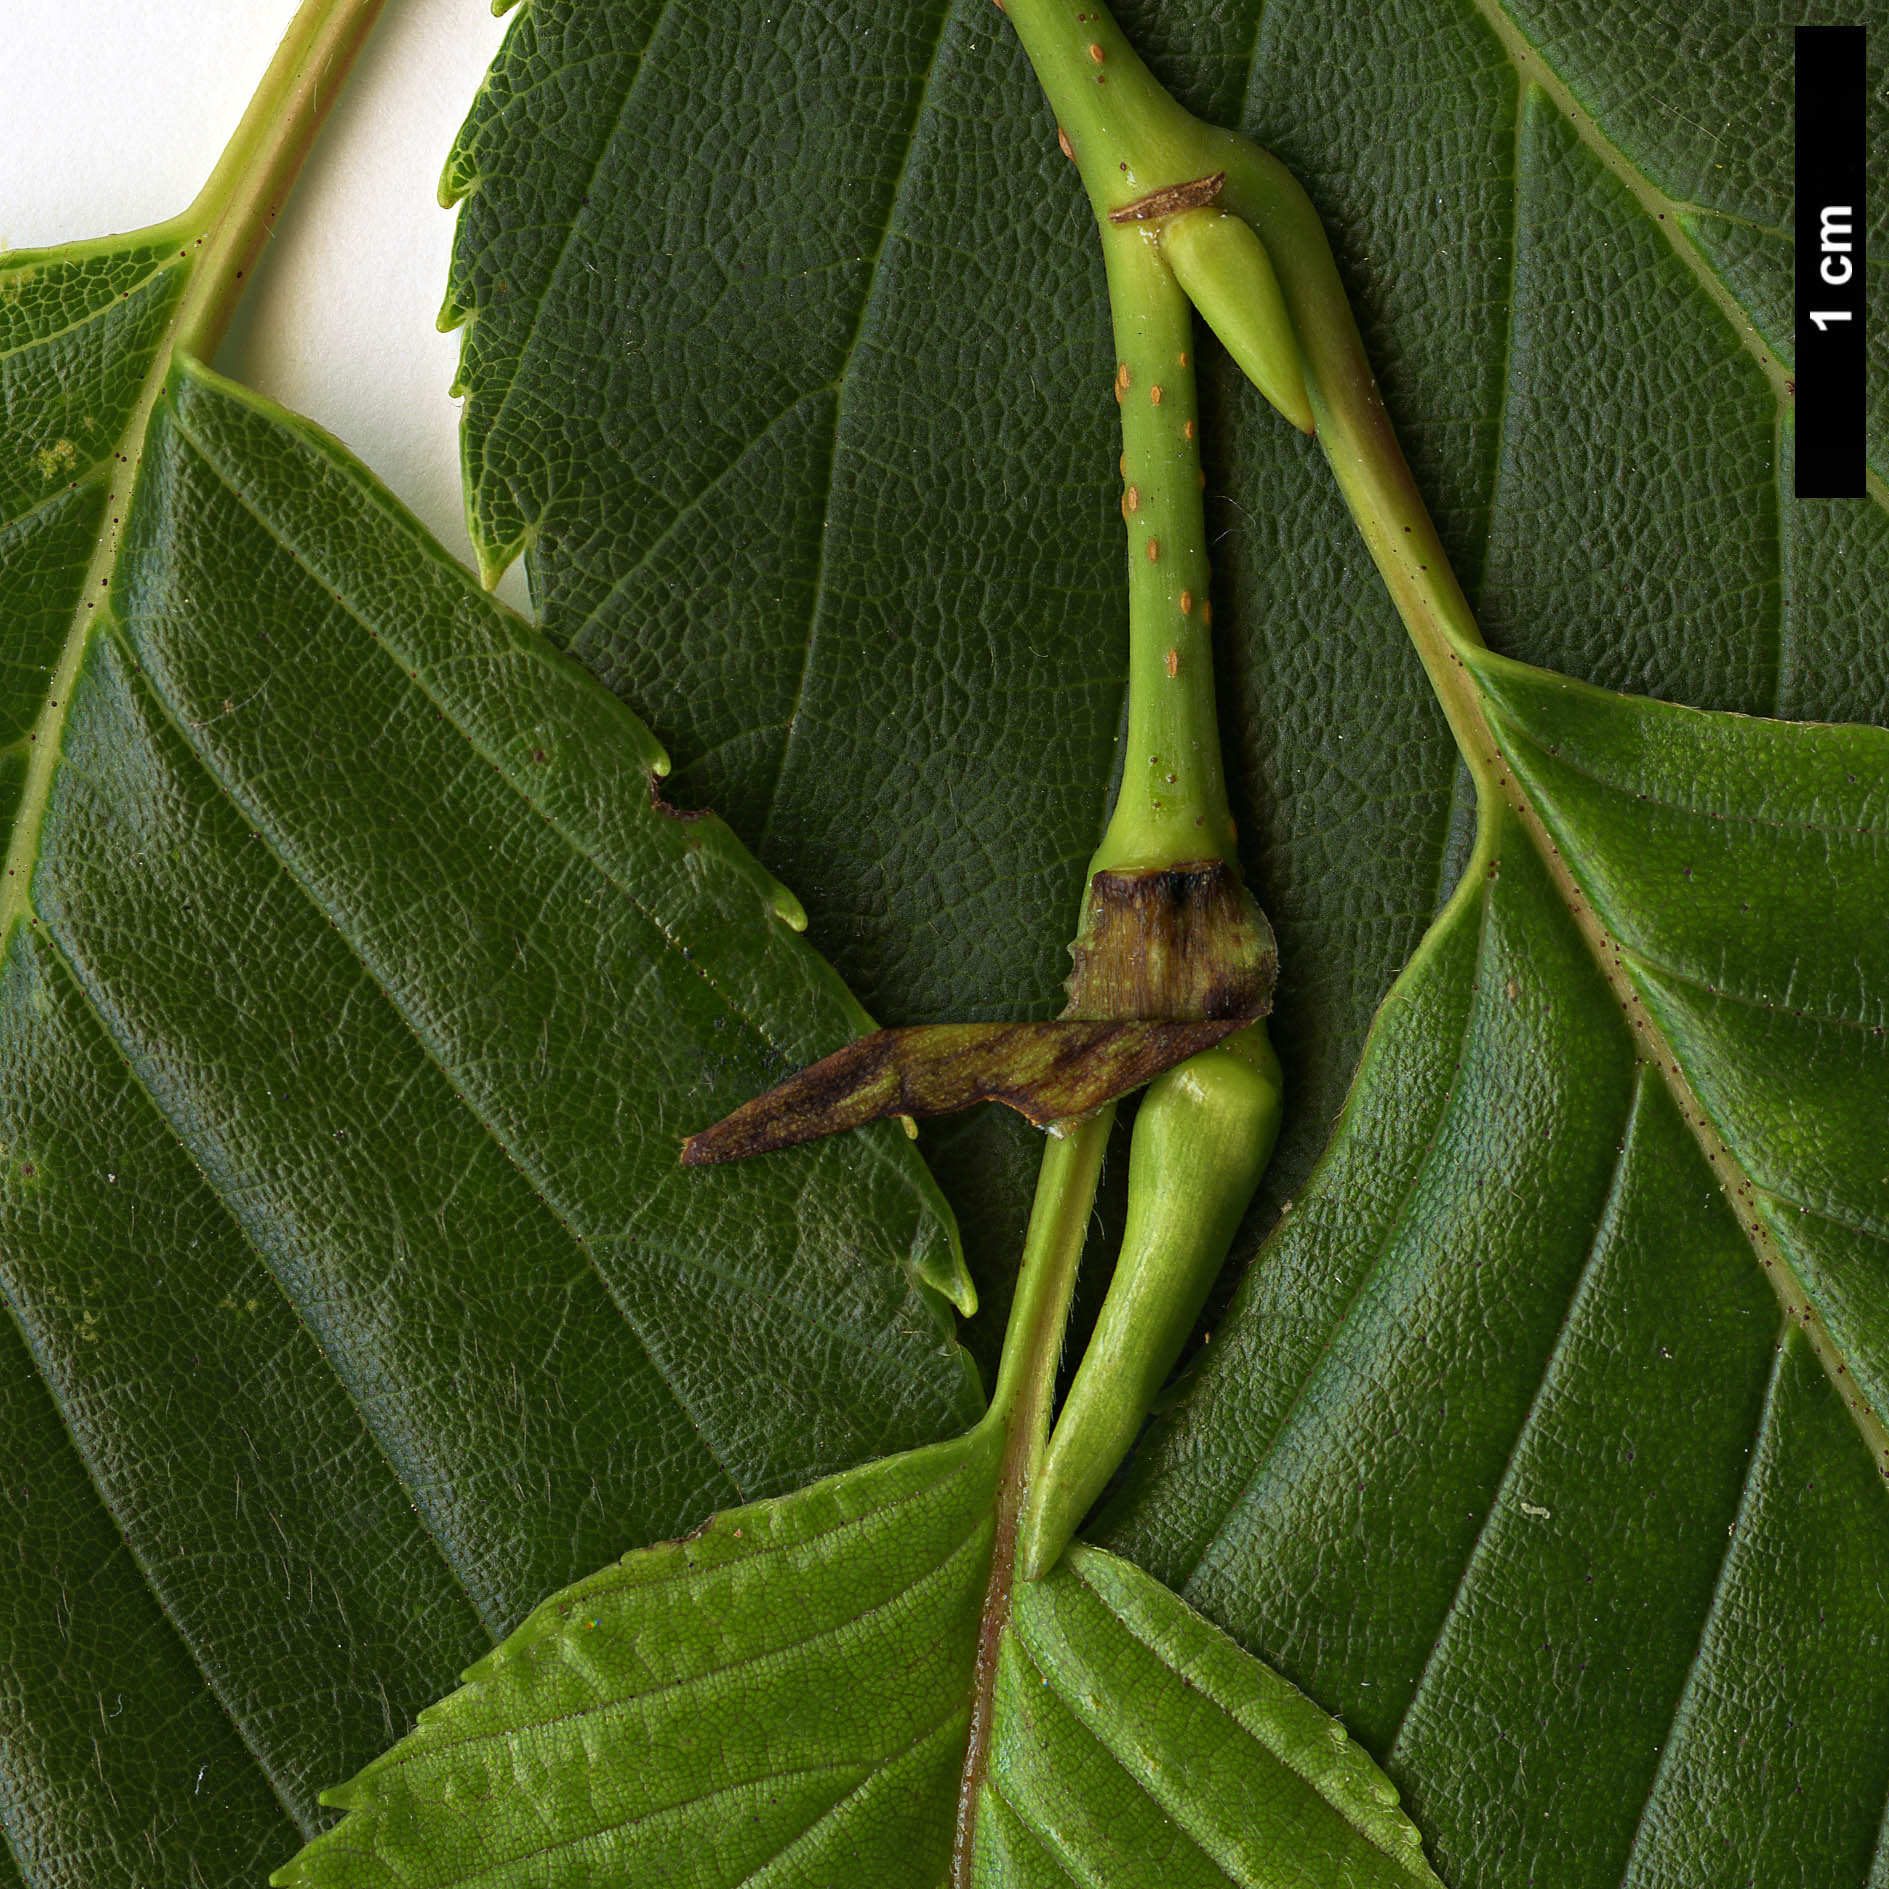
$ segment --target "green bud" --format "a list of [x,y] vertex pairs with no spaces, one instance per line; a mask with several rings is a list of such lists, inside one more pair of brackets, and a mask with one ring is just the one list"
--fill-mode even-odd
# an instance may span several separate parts
[[1120,1258],[1088,1348],[1056,1422],[1026,1518],[1018,1564],[1022,1579],[1034,1579],[1050,1570],[1131,1445],[1178,1356],[1273,1150],[1280,1119],[1283,1078],[1262,1023],[1168,1071],[1150,1086],[1137,1117],[1131,1146],[1127,1221]]
[[1161,225],[1161,253],[1189,298],[1251,382],[1292,425],[1310,436],[1315,430],[1298,342],[1275,274],[1265,248],[1251,227],[1235,215],[1213,208],[1195,208],[1173,216]]

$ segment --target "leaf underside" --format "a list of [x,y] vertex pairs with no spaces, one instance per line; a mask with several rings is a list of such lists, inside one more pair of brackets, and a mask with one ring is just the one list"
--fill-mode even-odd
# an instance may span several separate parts
[[[898,1137],[722,1175],[708,1209],[667,1193],[682,1132],[863,1027],[859,1009],[773,918],[767,884],[710,823],[672,824],[648,796],[649,740],[476,599],[369,480],[317,436],[194,374],[158,421],[179,550],[145,536],[87,650],[24,924],[5,938],[0,1099],[0,1418],[6,1439],[0,1882],[252,1881],[324,1822],[313,1792],[381,1750],[540,1594],[723,1503],[958,1430],[975,1408],[930,1288],[951,1284],[948,1229]],[[1680,1093],[1651,1067],[1517,824],[1504,817],[1451,904],[1473,837],[1471,798],[1425,684],[1316,460],[1207,351],[1204,400],[1227,729],[1246,870],[1278,927],[1290,1129],[1235,1265],[1289,1196],[1299,1200],[1104,1532],[1346,1722],[1404,1790],[1450,1883],[1690,1881],[1861,1885],[1884,1876],[1883,1494],[1842,1385],[1881,1409],[1880,1172],[1882,973],[1874,948],[1882,807],[1835,781],[1818,824],[1775,731],[1716,721],[1675,783],[1680,725],[1491,664],[1484,683],[1503,752],[1684,1065]],[[1109,339],[1087,216],[1025,65],[985,0],[809,9],[532,0],[447,170],[466,200],[447,314],[467,317],[468,494],[489,563],[527,544],[548,631],[651,720],[678,763],[667,797],[715,807],[807,903],[813,937],[885,1022],[1050,1015],[1119,722],[1124,674]],[[1800,506],[1790,495],[1788,48],[1779,28],[1535,6],[1144,0],[1122,21],[1187,103],[1256,134],[1305,177],[1334,234],[1394,416],[1494,647],[1586,680],[1722,710],[1875,722],[1889,717],[1889,533],[1880,503]],[[0,795],[16,821],[52,672],[73,628],[120,433],[180,283],[162,232],[1,270]],[[1034,1136],[987,1116],[929,1136],[998,1313],[1034,1170]],[[719,944],[659,943],[597,864],[650,844]],[[647,1072],[636,1016],[681,1003],[685,1067]],[[773,995],[752,1029],[715,991],[723,946]],[[1687,1113],[1705,1116],[1754,1191],[1727,1207]],[[1440,908],[1444,911],[1359,1066],[1366,1024]],[[661,1347],[676,1292],[694,1296],[695,1345]],[[1873,372],[1872,465],[1883,471],[1889,372]],[[1359,1084],[1327,1165],[1305,1184],[1355,1071]]]
[[[1645,835],[1612,831],[1539,757],[1570,701],[1487,671],[1501,768],[1531,796],[1681,1073],[1641,1065],[1634,1030],[1522,827],[1505,814],[1477,841],[1472,794],[1417,665],[1320,466],[1207,349],[1203,400],[1228,736],[1245,871],[1276,923],[1291,1127],[1234,1265],[1289,1198],[1299,1202],[1105,1533],[1337,1711],[1403,1785],[1452,1882],[1715,1880],[1748,1852],[1759,1883],[1871,1880],[1886,1788],[1880,1607],[1862,1578],[1885,1521],[1869,1438],[1880,1375],[1881,964],[1844,954],[1879,925],[1880,877],[1836,878],[1813,831],[1784,857],[1736,819],[1729,910],[1687,903],[1688,880],[1620,883]],[[813,28],[760,7],[588,9],[538,2],[519,21],[447,173],[467,194],[447,315],[465,318],[466,466],[475,528],[495,565],[523,546],[549,632],[648,714],[677,757],[677,793],[713,803],[807,899],[812,933],[886,1022],[1051,1014],[1061,933],[1096,836],[1122,685],[1110,342],[1084,205],[1017,49],[984,5],[839,6]],[[1329,224],[1408,453],[1495,649],[1610,688],[1743,715],[1889,719],[1885,377],[1875,376],[1871,501],[1802,505],[1791,496],[1789,33],[1712,10],[1673,22],[1558,5],[1177,4],[1124,6],[1121,21],[1186,103],[1261,138],[1305,179]],[[966,1226],[1017,1230],[1028,1199],[999,1122],[930,1137]],[[1700,739],[1739,758],[1726,805],[1791,801],[1803,783],[1720,720]],[[1682,834],[1692,799],[1618,754],[1607,796]],[[1810,1635],[1729,1744],[1720,1735],[1771,1628]],[[1380,999],[1443,913],[1381,1021],[1326,1169],[1306,1191]],[[1820,962],[1826,1020],[1798,1019],[1801,960]],[[571,358],[601,362],[602,398],[566,394]],[[1839,824],[1866,859],[1876,812],[1849,802]],[[740,84],[740,133],[720,136],[722,86]]]
[[[652,741],[621,705],[487,598],[331,440],[186,364],[157,409],[111,587],[59,723],[60,756],[32,861],[31,899],[0,965],[0,1269],[9,1473],[8,1683],[0,1691],[0,1801],[27,1880],[59,1880],[90,1854],[177,1879],[251,1877],[320,1825],[316,1791],[381,1749],[456,1669],[577,1572],[723,1505],[961,1428],[981,1405],[936,1289],[953,1283],[954,1235],[926,1175],[894,1128],[718,1177],[680,1173],[683,1129],[854,1033],[865,1019],[825,966],[776,916],[776,888],[717,821],[673,818],[651,796]],[[74,387],[115,360],[110,313],[15,353],[11,368]]]
[[[1202,1621],[1187,1602],[1279,1656],[1315,1697],[1344,1699],[1344,1719],[1405,1789],[1448,1882],[1499,1880],[1514,1848],[1552,1856],[1557,1882],[1873,1881],[1889,1780],[1889,1671],[1878,1569],[1889,1546],[1881,1409],[1889,1339],[1876,1280],[1889,1200],[1876,1152],[1889,1107],[1889,937],[1871,923],[1889,895],[1889,731],[1730,718],[1612,695],[1489,656],[1473,666],[1502,749],[1611,936],[1702,1117],[1688,1121],[1519,824],[1495,818],[1459,891],[1379,1018],[1342,1135],[1239,1293],[1184,1401],[1140,1455],[1103,1534],[1170,1585],[1084,1548],[1045,1586],[1018,1588],[997,1667],[990,1765],[976,1804],[980,1884],[1268,1882],[1281,1854],[1305,1860],[1307,1883],[1396,1880],[1421,1854],[1396,1844],[1353,1855],[1344,1818],[1281,1786],[1201,1667],[1342,1730]],[[976,1440],[853,1476],[818,1500],[971,1477],[948,1552],[882,1517],[876,1538],[923,1557],[894,1614],[848,1547],[819,1568],[849,1623],[832,1648],[804,1588],[702,1597],[715,1655],[653,1677],[673,1729],[638,1720],[637,1746],[577,1744],[564,1695],[503,1694],[507,1735],[463,1778],[450,1709],[334,1801],[373,1812],[311,1853],[457,1883],[498,1861],[442,1842],[441,1821],[476,1845],[526,1819],[527,1834],[584,1840],[592,1827],[549,1804],[596,1773],[648,1778],[642,1751],[687,1746],[681,1778],[770,1795],[767,1832],[697,1880],[823,1882],[850,1840],[870,1882],[941,1882],[949,1828],[990,1539],[991,1449]],[[656,1881],[727,1818],[718,1796],[699,1824],[603,1810],[613,1868]],[[729,1660],[723,1639],[761,1621],[818,1633],[819,1656],[787,1690],[770,1645]],[[884,1777],[800,1744],[875,1698]],[[911,1869],[878,1860],[882,1780],[897,1776]],[[774,1519],[751,1511],[712,1528],[723,1553],[770,1554]],[[1752,1185],[1726,1198],[1692,1129],[1715,1124]],[[615,1629],[635,1649],[686,1644],[676,1626],[637,1615]],[[577,1660],[603,1714],[630,1683]],[[551,1610],[567,1623],[615,1573]],[[820,1773],[815,1804],[781,1786]]]
[[[1113,360],[1099,257],[1079,187],[1013,35],[986,0],[851,0],[809,16],[746,0],[697,9],[537,0],[521,13],[447,167],[446,190],[465,194],[445,319],[464,319],[465,467],[473,533],[495,567],[523,546],[547,629],[644,713],[676,759],[675,797],[715,808],[808,903],[814,937],[882,1024],[1052,1016],[1086,864],[1100,835],[1126,677]],[[1335,0],[1129,0],[1121,24],[1187,105],[1254,134],[1305,179],[1332,233],[1405,446],[1494,647],[1608,687],[1748,713],[1875,722],[1889,715],[1889,650],[1874,603],[1889,580],[1889,523],[1879,506],[1800,505],[1790,497],[1786,332],[1737,313],[1789,307],[1789,31],[1695,8],[1684,29],[1557,4],[1501,12],[1426,0],[1359,8]],[[1468,847],[1469,804],[1443,720],[1317,456],[1206,345],[1203,426],[1229,758],[1247,876],[1280,932],[1274,1028],[1294,1105],[1240,1263],[1327,1142],[1373,1012],[1451,889]],[[964,1218],[1023,1226],[1028,1185],[955,1196]],[[1001,1143],[998,1158],[951,1167],[1008,1172],[1029,1131],[1000,1122],[940,1131]],[[1889,468],[1889,423],[1877,412],[1873,463]]]
[[[1609,988],[1526,837],[1505,817],[1377,1022],[1341,1136],[1236,1297],[1181,1408],[1154,1434],[1102,1533],[1342,1715],[1403,1788],[1447,1881],[1508,1881],[1518,1851],[1566,1883],[1874,1882],[1889,1782],[1889,1617],[1876,1573],[1889,1542],[1880,1414],[1889,1395],[1889,1304],[1880,1288],[1889,1220],[1881,1125],[1889,1116],[1889,732],[1747,720],[1628,700],[1489,657],[1476,666],[1499,741],[1679,1064],[1691,1121]],[[1722,1135],[1746,1180],[1727,1197],[1691,1129],[1700,1119]]]

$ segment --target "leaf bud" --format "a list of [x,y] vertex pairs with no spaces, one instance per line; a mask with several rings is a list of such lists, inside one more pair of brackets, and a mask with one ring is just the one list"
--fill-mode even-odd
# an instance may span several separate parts
[[1138,1112],[1131,1145],[1126,1226],[1120,1256],[1091,1340],[1057,1419],[1031,1501],[1018,1561],[1023,1580],[1047,1573],[1131,1446],[1196,1320],[1272,1151],[1280,1120],[1283,1078],[1261,1023],[1165,1072],[1151,1084]]
[[1184,291],[1255,387],[1294,426],[1309,436],[1315,430],[1298,342],[1272,265],[1260,238],[1241,218],[1216,208],[1195,208],[1174,216],[1161,225],[1161,252]]

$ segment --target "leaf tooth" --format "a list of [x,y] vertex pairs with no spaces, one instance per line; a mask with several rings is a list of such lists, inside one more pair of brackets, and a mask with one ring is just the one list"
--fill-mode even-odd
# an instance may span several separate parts
[[437,188],[437,198],[441,209],[452,209],[466,198],[476,193],[483,180],[481,173],[476,169],[470,148],[457,145],[450,153],[443,167]]
[[[538,533],[536,525],[528,522],[509,540],[501,544],[494,544],[481,533],[477,518],[469,518],[469,527],[482,585],[488,592],[494,590],[507,571],[535,543]],[[461,383],[456,378],[455,387]]]
[[379,1799],[370,1782],[371,1767],[347,1780],[325,1788],[318,1794],[318,1800],[324,1807],[346,1811],[377,1807]]

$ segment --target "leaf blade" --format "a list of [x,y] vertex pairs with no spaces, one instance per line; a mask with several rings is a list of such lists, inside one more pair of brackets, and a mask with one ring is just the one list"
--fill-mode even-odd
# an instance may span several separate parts
[[[1674,1808],[1682,1775],[1690,1806],[1752,1785],[1722,1716],[1736,1695],[1806,1802],[1799,1838],[1833,1881],[1863,1880],[1889,1775],[1889,1745],[1849,1723],[1852,1698],[1816,1702],[1741,1629],[1755,1607],[1781,1632],[1839,1638],[1867,1696],[1869,1598],[1851,1544],[1889,1538],[1879,1419],[1866,1394],[1880,1376],[1877,1321],[1812,1264],[1796,1279],[1741,1166],[1782,1147],[1850,1147],[1889,1098],[1872,1012],[1831,1046],[1813,1003],[1843,977],[1850,1010],[1880,986],[1860,916],[1880,898],[1880,808],[1889,785],[1889,738],[1874,728],[1789,726],[1626,699],[1479,653],[1470,662],[1507,761],[1576,886],[1571,909],[1516,815],[1494,811],[1473,871],[1388,1004],[1334,1148],[1217,1333],[1193,1393],[1105,1532],[1343,1711],[1406,1787],[1448,1873],[1499,1882],[1550,1857],[1566,1881],[1635,1880],[1675,1843],[1723,1856],[1756,1829]],[[1598,938],[1648,939],[1725,981],[1801,978],[1810,1016],[1737,1002],[1705,1033],[1654,1040],[1591,953]],[[1762,1577],[1746,1537],[1769,1538],[1808,1489],[1790,1581]],[[1766,1088],[1750,1075],[1765,1054],[1824,1062],[1815,1081]],[[1866,1220],[1873,1171],[1853,1161],[1832,1208]],[[1336,1516],[1363,1533],[1363,1567],[1326,1553]],[[1372,1647],[1321,1645],[1322,1623],[1337,1617]],[[1784,915],[1775,934],[1749,919],[1770,886]],[[1624,944],[1613,968],[1658,997]]]
[[[1067,1880],[1267,1884],[1295,1882],[1433,1883],[1416,1829],[1395,1808],[1397,1794],[1338,1724],[1130,1563],[1078,1546],[1052,1576],[1019,1589],[999,1687],[1000,1710],[986,1789],[1057,1852]],[[1008,1880],[996,1856],[1005,1839],[1000,1828],[992,1837],[990,1881]]]
[[[546,1602],[506,1643],[466,1675],[468,1688],[425,1713],[412,1736],[327,1800],[352,1814],[271,1879],[282,1886],[360,1881],[369,1869],[388,1880],[538,1882],[540,1869],[637,1869],[697,1884],[827,1880],[843,1855],[864,1881],[934,1886],[945,1873],[990,1543],[1001,1430],[988,1425],[932,1450],[884,1462],[786,1498],[717,1516],[693,1536],[633,1555]],[[558,1850],[595,1843],[567,1866],[535,1840],[544,1831]],[[514,1821],[519,1792],[545,1795],[537,1816]],[[469,1800],[493,1804],[485,1817],[452,1815],[449,1806]],[[600,1729],[583,1738],[570,1727],[585,1714]]]
[[[674,820],[648,793],[649,738],[623,709],[479,593],[335,444],[192,366],[157,410],[107,623],[86,643],[39,843],[33,914],[7,937],[4,1240],[6,1286],[80,1456],[192,1656],[177,1672],[230,1715],[305,1828],[319,1819],[314,1789],[375,1751],[451,1671],[599,1549],[677,1527],[739,1487],[795,1484],[815,1458],[848,1460],[961,1425],[979,1401],[929,1279],[954,1277],[954,1234],[901,1138],[678,1202],[674,1140],[637,1093],[646,1083],[735,1095],[782,1054],[851,1033],[858,1007],[780,920],[771,884],[719,826]],[[88,1649],[109,1714],[114,1641]],[[185,1830],[228,1801],[176,1799]]]
[[[350,1814],[271,1878],[282,1889],[374,1881],[426,1884],[676,1880],[704,1889],[855,1881],[938,1889],[949,1877],[1005,1437],[990,1420],[954,1442],[869,1466],[791,1496],[717,1516],[688,1538],[634,1554],[547,1602],[399,1745],[325,1800]],[[1081,1548],[1047,1581],[1020,1586],[1000,1641],[990,1774],[980,1783],[974,1881],[994,1886],[1019,1880],[1015,1825],[1048,1826],[1075,1879],[1146,1889],[1162,1883],[1435,1883],[1391,1787],[1340,1727],[1133,1567]],[[1052,1728],[1024,1669],[1057,1687]]]
[[172,225],[59,250],[14,252],[0,258],[0,377],[11,449],[0,473],[0,601],[9,629],[6,695],[0,706],[0,817],[5,820],[7,877],[0,887],[0,913],[9,927],[25,907],[49,775],[44,753],[56,747],[62,724],[56,691],[70,679],[98,600],[86,594],[111,567],[100,555],[100,539],[114,530],[129,487],[119,468],[136,458],[150,383],[169,344],[192,271],[193,232],[180,220]]

